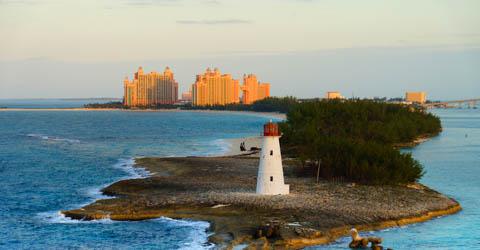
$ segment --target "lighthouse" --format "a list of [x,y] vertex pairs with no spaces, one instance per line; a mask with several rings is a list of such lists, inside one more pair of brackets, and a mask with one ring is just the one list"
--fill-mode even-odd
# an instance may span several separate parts
[[278,124],[271,121],[264,125],[263,139],[260,158],[257,180],[256,193],[264,195],[282,195],[289,194],[289,185],[284,184],[284,179],[282,161],[279,139],[281,135],[279,129]]

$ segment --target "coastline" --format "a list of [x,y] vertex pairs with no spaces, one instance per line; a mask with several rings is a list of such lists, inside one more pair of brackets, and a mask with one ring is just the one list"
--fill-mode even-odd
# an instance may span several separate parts
[[327,235],[316,238],[305,239],[305,238],[294,239],[289,241],[288,245],[296,248],[298,246],[302,247],[318,245],[323,245],[328,244],[342,237],[349,236],[351,228],[356,228],[360,232],[372,231],[376,231],[389,228],[405,226],[406,225],[420,223],[424,222],[444,216],[451,215],[460,212],[462,209],[461,205],[458,203],[444,209],[435,210],[429,211],[424,214],[392,220],[381,221],[376,223],[368,224],[367,225],[363,224],[334,228],[328,231]]
[[421,135],[416,138],[411,142],[403,143],[397,143],[392,146],[395,148],[412,148],[431,139],[433,137],[437,135],[438,134],[431,135],[433,134],[424,134],[426,135]]
[[192,112],[199,113],[234,114],[239,114],[256,115],[264,117],[271,117],[276,119],[285,120],[286,118],[286,114],[275,112],[266,112],[244,111],[238,111],[216,110],[192,110],[170,109],[139,109],[135,110],[131,109],[125,109],[103,108],[94,108],[96,109],[90,108],[0,108],[0,112],[19,111],[82,111],[86,112],[93,111],[107,111],[130,112]]
[[[206,183],[213,181],[222,187],[232,183],[224,183],[223,175],[208,181],[197,178],[193,178],[185,190],[185,179],[178,183],[176,177],[189,178],[191,167],[209,169],[209,175],[218,173],[219,169],[225,169],[229,164],[235,167],[243,166],[245,162],[255,162],[255,155],[246,156],[238,156],[239,148],[234,146],[245,140],[247,148],[260,142],[260,138],[248,138],[226,139],[231,148],[224,156],[208,157],[137,158],[135,166],[144,168],[152,174],[149,178],[137,180],[131,179],[116,182],[101,191],[105,194],[120,197],[106,201],[100,200],[79,210],[61,211],[68,217],[75,219],[85,219],[140,220],[156,218],[163,216],[178,219],[191,219],[211,222],[211,230],[215,233],[208,239],[223,249],[238,245],[259,246],[264,249],[270,246],[282,246],[290,248],[300,248],[308,246],[326,244],[348,234],[351,227],[355,227],[360,231],[377,230],[422,222],[441,216],[456,213],[462,209],[458,202],[420,184],[410,187],[379,187],[380,191],[375,187],[361,186],[353,187],[348,184],[336,184],[324,182],[320,185],[325,189],[333,189],[327,196],[329,201],[335,200],[335,194],[347,195],[342,190],[361,190],[364,195],[375,194],[374,203],[369,203],[357,211],[361,219],[352,218],[359,204],[352,205],[345,197],[336,197],[346,203],[339,202],[353,211],[346,210],[336,213],[330,209],[317,211],[328,212],[329,217],[339,216],[338,221],[315,215],[304,215],[294,212],[301,210],[308,211],[310,204],[306,207],[301,204],[294,205],[286,203],[287,207],[270,215],[265,215],[264,206],[268,206],[268,198],[263,197],[259,200],[248,194],[249,185],[239,184],[240,191],[234,192],[230,189],[220,193],[210,190],[204,193],[195,190],[205,188]],[[371,210],[372,206],[383,207],[384,189],[392,189],[387,192],[394,198],[388,202],[394,203],[398,200],[408,199],[409,196],[403,196],[403,192],[412,193],[419,201],[412,201],[414,213],[409,209],[399,212],[397,207],[391,206],[380,215],[369,214],[364,210]],[[281,239],[271,239],[267,237],[255,237],[254,230],[281,221],[279,232]],[[145,198],[154,189],[156,194],[163,189],[169,194],[160,200]],[[303,194],[304,190],[294,190],[291,197],[301,202],[300,196],[307,197]],[[172,202],[170,184],[177,189],[184,189],[181,194],[175,195]],[[315,227],[310,224],[316,220],[328,226]],[[294,215],[296,221],[289,221],[285,214]],[[299,224],[299,220],[303,224],[299,227],[291,227],[290,224]],[[192,193],[203,198],[199,200],[191,197]],[[141,200],[136,196],[136,192],[143,192]],[[287,183],[292,183],[292,178],[286,175]],[[274,198],[271,202],[285,205]],[[347,225],[337,225],[339,221],[347,222]],[[297,186],[302,184],[306,180],[298,180]],[[156,183],[153,188],[146,183]],[[409,206],[401,202],[399,207]],[[288,163],[284,163],[288,174]],[[241,178],[242,183],[247,179]],[[133,187],[135,193],[130,192]],[[431,206],[426,206],[429,201]],[[255,168],[255,164],[250,164]]]

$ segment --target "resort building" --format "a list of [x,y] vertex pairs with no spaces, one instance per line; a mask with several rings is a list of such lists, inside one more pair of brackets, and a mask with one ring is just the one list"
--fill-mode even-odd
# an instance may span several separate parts
[[245,75],[243,77],[243,86],[241,86],[241,89],[243,93],[242,98],[242,103],[245,104],[251,104],[258,100],[260,100],[270,96],[270,84],[268,83],[259,83],[257,79],[256,75],[252,74],[247,75],[249,76]]
[[182,95],[181,101],[184,102],[192,102],[192,93],[190,89],[189,91],[183,92]]
[[424,92],[406,92],[406,98],[405,98],[407,102],[416,103],[422,104],[426,102],[426,93]]
[[204,74],[196,76],[196,82],[192,86],[192,101],[193,105],[197,106],[216,105],[223,105],[235,103],[239,103],[239,81],[232,78],[231,74],[221,74],[217,67],[212,71],[209,67]]
[[329,99],[344,99],[344,98],[341,94],[340,92],[336,91],[330,91],[332,92],[327,92],[326,98]]
[[239,86],[239,80],[233,79],[230,74],[221,74],[219,70],[216,68],[212,71],[209,67],[205,73],[196,77],[196,82],[192,85],[191,92],[193,105],[197,106],[214,105],[223,105],[235,103],[239,103],[240,101],[239,95],[242,90],[242,104],[251,104],[258,100],[260,100],[270,96],[270,83],[260,83],[254,74],[244,75],[243,80],[243,85]]
[[163,73],[152,72],[145,74],[142,67],[139,67],[138,71],[134,75],[134,79],[130,82],[127,76],[124,81],[124,105],[129,107],[148,106],[152,106],[160,104],[174,104],[178,99],[178,83],[175,81],[173,72],[171,71],[169,67],[166,67]]

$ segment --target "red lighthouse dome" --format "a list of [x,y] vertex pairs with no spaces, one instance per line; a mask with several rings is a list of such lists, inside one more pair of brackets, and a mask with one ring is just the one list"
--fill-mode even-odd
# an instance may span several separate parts
[[277,123],[274,123],[271,121],[265,124],[264,125],[264,136],[280,136],[280,132],[279,127]]

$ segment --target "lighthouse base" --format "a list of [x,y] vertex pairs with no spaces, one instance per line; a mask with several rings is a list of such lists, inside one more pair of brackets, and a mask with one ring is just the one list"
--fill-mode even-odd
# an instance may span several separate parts
[[278,185],[274,187],[264,186],[257,186],[256,193],[256,194],[263,195],[285,195],[289,194],[289,185],[287,184],[282,185],[284,186],[278,186]]

